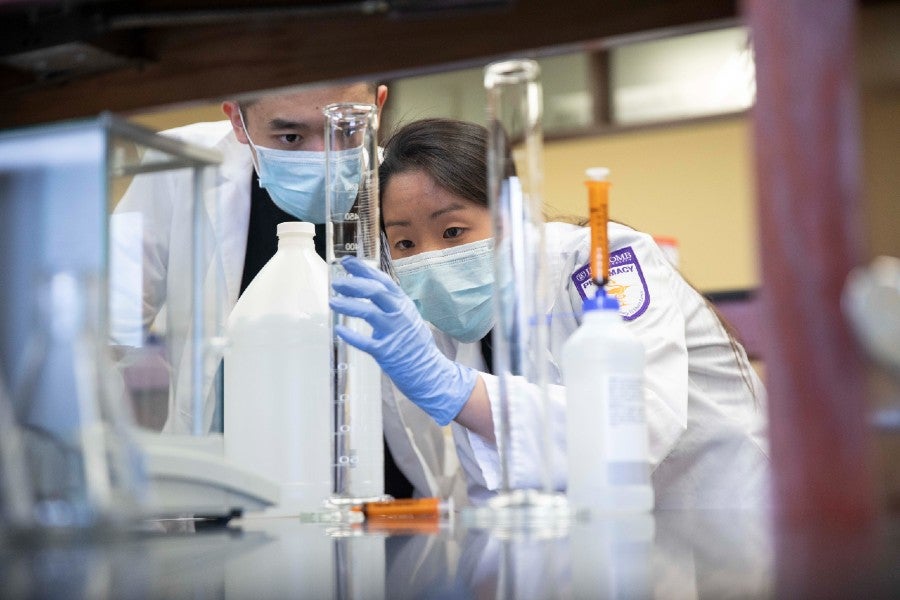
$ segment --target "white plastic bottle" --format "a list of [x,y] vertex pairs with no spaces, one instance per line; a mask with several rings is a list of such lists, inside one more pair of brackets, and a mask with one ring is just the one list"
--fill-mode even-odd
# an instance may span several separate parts
[[618,301],[600,291],[596,298],[585,300],[583,325],[565,342],[562,353],[564,381],[566,385],[567,415],[568,480],[567,495],[570,508],[575,513],[652,511],[654,500],[650,477],[647,425],[643,392],[643,375],[645,356],[643,345],[626,327],[620,315]]
[[265,511],[269,515],[293,515],[321,510],[331,491],[331,403],[329,388],[331,340],[329,327],[328,276],[326,263],[316,254],[313,243],[314,227],[311,223],[287,222],[278,225],[278,250],[246,288],[229,317],[228,326],[229,345],[225,353],[224,374],[224,446],[226,458],[282,485],[282,504]]

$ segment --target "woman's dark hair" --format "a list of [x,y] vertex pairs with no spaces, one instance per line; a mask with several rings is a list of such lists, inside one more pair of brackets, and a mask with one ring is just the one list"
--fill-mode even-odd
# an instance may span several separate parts
[[382,197],[392,175],[416,171],[423,171],[439,186],[447,191],[485,207],[488,205],[487,181],[487,129],[477,124],[451,119],[431,118],[410,122],[394,133],[385,145],[384,158],[379,170],[380,192]]

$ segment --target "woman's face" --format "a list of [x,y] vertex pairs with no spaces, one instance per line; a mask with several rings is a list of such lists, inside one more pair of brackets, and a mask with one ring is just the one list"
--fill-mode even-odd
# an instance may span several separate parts
[[423,170],[400,173],[392,176],[385,188],[381,200],[382,216],[392,259],[398,259],[425,252],[449,248],[489,238],[492,234],[490,212],[488,208],[454,194],[440,187]]

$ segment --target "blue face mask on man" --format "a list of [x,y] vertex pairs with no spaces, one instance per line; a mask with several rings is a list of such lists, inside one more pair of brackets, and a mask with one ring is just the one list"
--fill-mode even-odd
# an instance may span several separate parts
[[[256,156],[254,163],[261,187],[266,189],[275,204],[283,211],[303,221],[314,223],[325,223],[327,219],[325,203],[325,173],[326,153],[321,151],[280,150],[258,146],[254,144],[244,123],[244,130]],[[343,214],[351,209],[355,201],[359,183],[363,153],[361,147],[334,152],[336,171],[331,177],[335,180],[332,213]],[[242,124],[244,118],[241,112]]]
[[455,339],[462,342],[474,342],[484,337],[490,330],[493,324],[493,284],[494,280],[493,239],[490,238],[448,249],[428,252],[392,261],[402,289],[411,298],[422,317]]

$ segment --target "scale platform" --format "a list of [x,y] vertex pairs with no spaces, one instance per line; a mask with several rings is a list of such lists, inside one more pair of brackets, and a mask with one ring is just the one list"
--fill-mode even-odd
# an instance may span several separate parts
[[186,515],[230,515],[242,512],[254,512],[281,503],[280,486],[273,481],[255,474],[224,459],[224,441],[221,434],[198,436],[171,434],[138,429],[135,433],[135,438],[144,453],[148,477],[147,512],[156,517],[164,517]]

